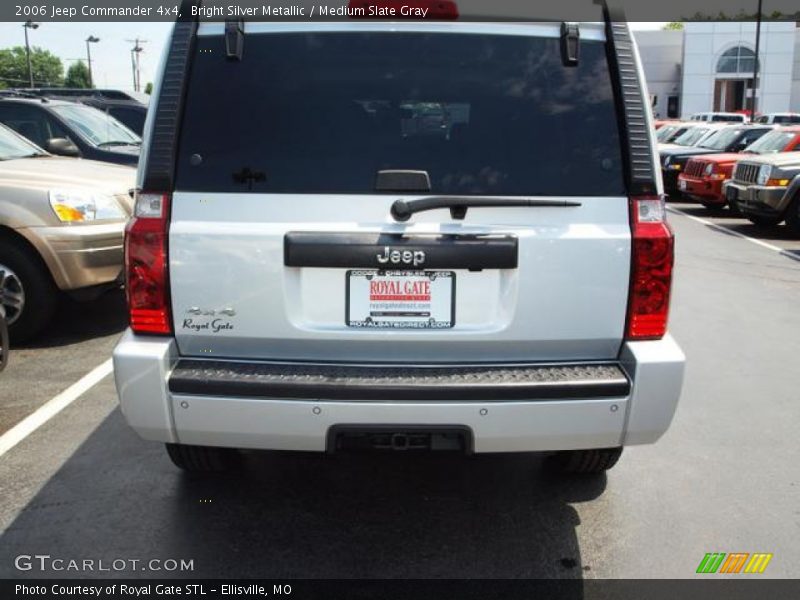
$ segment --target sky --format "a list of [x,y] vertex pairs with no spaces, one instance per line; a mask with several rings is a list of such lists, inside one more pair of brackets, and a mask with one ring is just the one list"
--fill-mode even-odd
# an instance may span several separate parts
[[[29,31],[31,45],[41,47],[60,57],[66,69],[77,59],[86,60],[86,38],[92,35],[100,38],[100,42],[91,45],[93,78],[96,87],[119,89],[127,91],[133,90],[133,79],[130,52],[136,38],[147,41],[140,45],[145,49],[140,54],[140,79],[143,89],[146,83],[153,81],[158,62],[171,28],[171,22],[41,22],[38,29]],[[0,48],[24,44],[24,33],[21,23],[0,22]],[[665,23],[659,22],[631,23],[632,29],[660,29]]]

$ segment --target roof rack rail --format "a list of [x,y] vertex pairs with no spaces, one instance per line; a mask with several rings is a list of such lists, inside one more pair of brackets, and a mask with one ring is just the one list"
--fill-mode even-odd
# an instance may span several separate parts
[[40,99],[41,96],[31,93],[30,92],[12,88],[10,89],[0,90],[0,97],[15,97],[19,98]]

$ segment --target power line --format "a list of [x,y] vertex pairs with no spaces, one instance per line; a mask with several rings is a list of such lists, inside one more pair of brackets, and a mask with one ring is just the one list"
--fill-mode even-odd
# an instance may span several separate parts
[[138,38],[132,39],[124,40],[135,45],[131,50],[131,56],[134,91],[140,92],[140,67],[139,54],[144,50],[140,44],[148,43],[148,40]]

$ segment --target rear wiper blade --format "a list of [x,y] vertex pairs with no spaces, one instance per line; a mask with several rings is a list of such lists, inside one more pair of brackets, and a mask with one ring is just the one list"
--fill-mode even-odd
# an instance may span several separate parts
[[580,202],[562,200],[544,200],[529,198],[520,198],[497,196],[435,196],[408,201],[403,199],[398,199],[392,204],[391,213],[394,219],[401,222],[407,221],[414,213],[443,208],[450,208],[452,218],[460,220],[465,218],[467,209],[471,207],[577,207],[582,206]]

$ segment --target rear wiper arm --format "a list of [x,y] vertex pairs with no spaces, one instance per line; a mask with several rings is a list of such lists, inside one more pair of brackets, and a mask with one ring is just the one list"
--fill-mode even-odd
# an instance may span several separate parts
[[141,142],[133,141],[112,140],[110,141],[102,142],[96,145],[99,147],[106,147],[115,146],[130,145],[137,146],[141,145]]
[[443,208],[450,208],[451,218],[461,220],[465,218],[467,209],[471,207],[577,207],[582,206],[580,202],[560,200],[543,200],[528,198],[517,198],[497,196],[434,196],[408,201],[399,198],[392,204],[391,213],[394,219],[401,222],[407,221],[414,213]]

